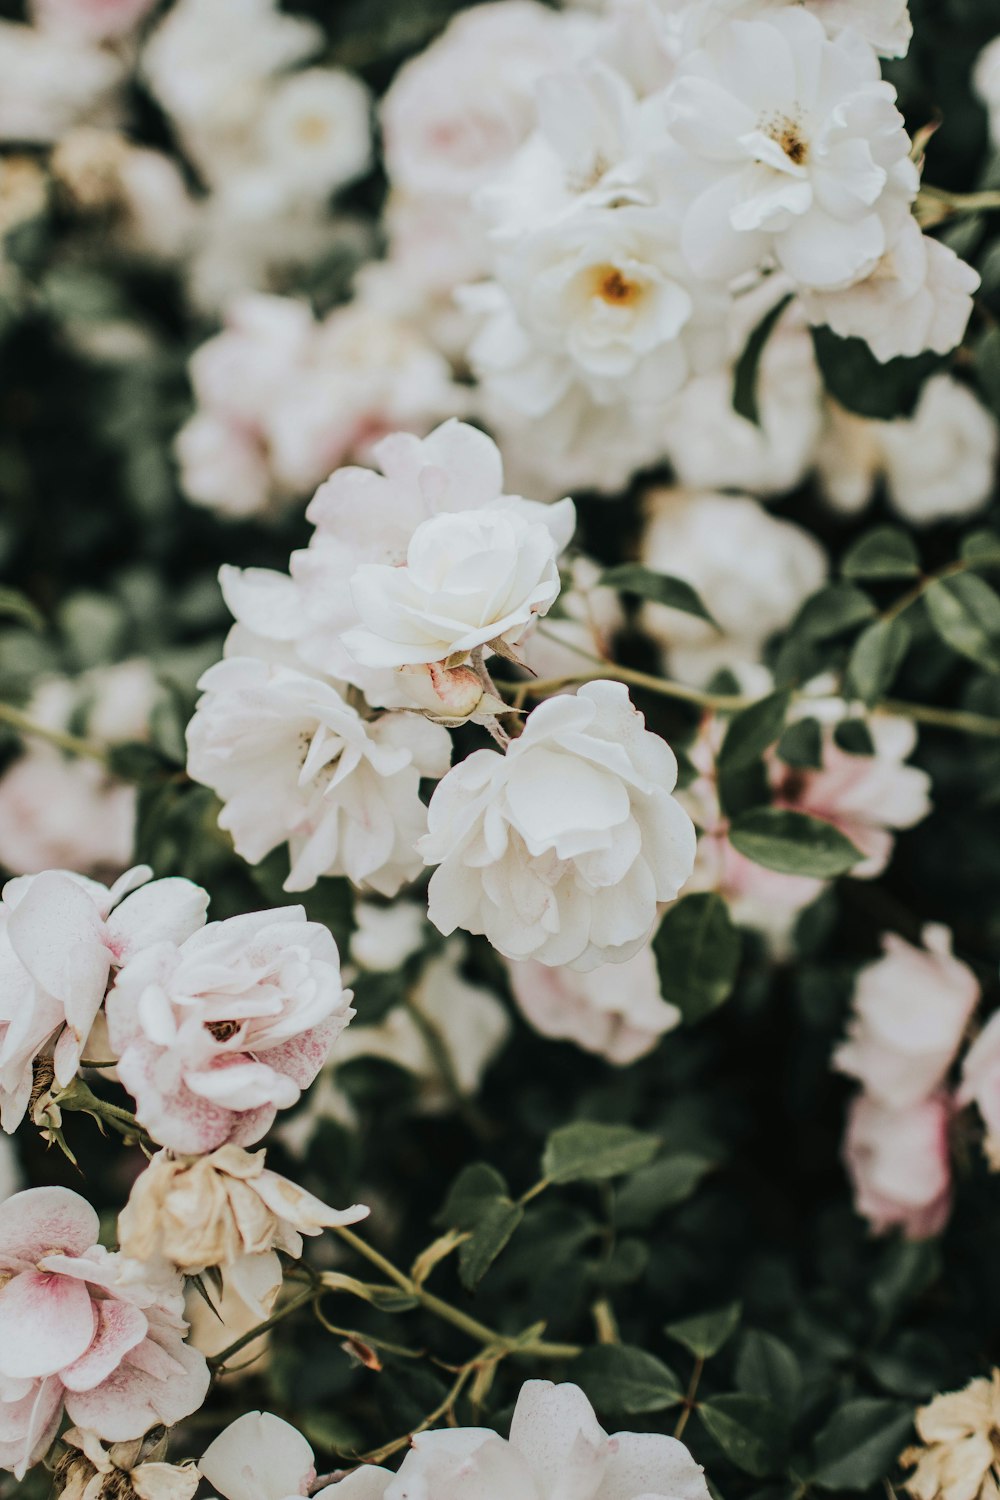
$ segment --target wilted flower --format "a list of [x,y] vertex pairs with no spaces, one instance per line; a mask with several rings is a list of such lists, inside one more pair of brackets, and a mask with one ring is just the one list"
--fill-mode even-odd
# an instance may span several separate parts
[[359,1204],[342,1211],[333,1210],[294,1183],[265,1167],[265,1152],[249,1153],[237,1146],[226,1145],[207,1156],[191,1160],[158,1153],[137,1179],[117,1223],[122,1254],[147,1264],[162,1259],[187,1274],[213,1266],[227,1267],[245,1255],[262,1255],[276,1248],[298,1259],[302,1252],[301,1234],[317,1235],[326,1227],[356,1223],[369,1212]]
[[426,864],[438,866],[429,885],[429,919],[446,935],[458,928],[485,935],[504,956],[584,969],[631,958],[648,941],[660,903],[672,901],[691,873],[695,850],[694,825],[671,794],[678,773],[673,753],[661,738],[648,732],[624,685],[593,681],[572,697],[553,698],[534,710],[504,756],[490,750],[475,751],[440,782],[428,809],[428,832],[419,847]]
[[203,1357],[185,1343],[180,1279],[139,1270],[97,1244],[98,1215],[80,1196],[61,1187],[27,1189],[4,1202],[0,1234],[0,1465],[19,1476],[45,1452],[56,1435],[64,1409],[74,1423],[108,1443],[136,1439],[158,1424],[172,1425],[199,1408],[208,1390],[209,1374]]
[[915,1500],[995,1500],[1000,1490],[1000,1371],[994,1369],[990,1378],[975,1378],[960,1391],[936,1395],[931,1402],[917,1411],[915,1423],[922,1446],[909,1447],[900,1457],[900,1464],[914,1470],[903,1486]]
[[834,1066],[860,1081],[869,1095],[895,1110],[912,1106],[936,1091],[945,1079],[980,996],[980,987],[972,970],[951,954],[951,934],[946,928],[930,925],[922,933],[923,948],[917,948],[892,933],[882,939],[884,957],[859,971],[847,1039],[834,1054]]
[[61,1435],[61,1441],[68,1449],[56,1466],[54,1480],[57,1500],[190,1500],[198,1486],[200,1476],[195,1465],[190,1461],[177,1465],[163,1462],[166,1445],[164,1436],[114,1443],[106,1447],[94,1433],[72,1427]]
[[337,946],[328,929],[307,919],[302,907],[284,907],[213,922],[185,942],[163,941],[145,947],[120,970],[106,1006],[111,1042],[118,1055],[118,1076],[135,1099],[138,1119],[157,1141],[175,1151],[200,1155],[227,1143],[245,1146],[261,1139],[279,1111],[294,1104],[322,1067],[333,1043],[352,1015],[349,992],[342,988]]

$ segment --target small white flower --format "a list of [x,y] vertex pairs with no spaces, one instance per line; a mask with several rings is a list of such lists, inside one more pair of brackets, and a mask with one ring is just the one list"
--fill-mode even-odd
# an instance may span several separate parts
[[343,70],[312,68],[280,80],[270,95],[259,124],[261,146],[265,162],[281,178],[290,194],[318,198],[351,182],[368,170],[372,157],[369,92],[361,80]]
[[753,21],[734,21],[711,31],[702,48],[684,57],[667,105],[672,133],[699,168],[699,184],[683,225],[683,246],[692,268],[703,276],[726,280],[759,267],[773,256],[798,286],[835,290],[868,276],[895,240],[918,188],[918,172],[909,157],[910,143],[890,85],[881,80],[876,53],[851,30],[830,41],[816,16],[791,6]]
[[111,51],[81,42],[80,38],[57,30],[51,31],[0,20],[0,141],[49,143],[57,140],[70,128],[91,119],[106,102],[123,78],[122,64]]
[[939,520],[969,517],[985,507],[994,491],[1000,439],[996,420],[968,388],[944,373],[927,381],[912,417],[886,424],[879,433],[890,499],[895,509],[913,525],[927,525]]
[[447,730],[416,715],[387,714],[368,723],[347,703],[333,683],[306,672],[248,657],[230,657],[209,669],[199,682],[204,694],[188,727],[189,771],[193,778],[213,788],[224,802],[219,825],[231,833],[240,855],[253,864],[287,841],[292,865],[284,887],[289,890],[307,890],[322,875],[347,875],[358,887],[391,896],[421,869],[414,845],[426,826],[426,812],[418,794],[421,777],[443,776],[450,759],[451,743]]
[[512,510],[489,509],[452,515],[440,515],[422,523],[412,535],[403,567],[375,564],[361,565],[351,579],[352,598],[362,623],[344,637],[349,651],[365,666],[386,668],[463,659],[472,651],[498,641],[514,647],[537,615],[544,615],[557,596],[560,588],[555,543],[549,528]]
[[488,749],[475,752],[441,780],[428,808],[428,833],[418,846],[427,865],[437,865],[429,890],[429,918],[446,936],[458,928],[484,935],[506,957],[586,969],[631,958],[649,938],[660,904],[674,899],[692,871],[696,836],[690,819],[671,795],[677,776],[676,758],[662,739],[648,732],[624,685],[598,681],[582,687],[574,697],[553,698],[534,710],[504,756]]
[[976,93],[989,112],[990,134],[994,145],[1000,147],[1000,35],[988,43],[978,57],[973,74],[973,82]]

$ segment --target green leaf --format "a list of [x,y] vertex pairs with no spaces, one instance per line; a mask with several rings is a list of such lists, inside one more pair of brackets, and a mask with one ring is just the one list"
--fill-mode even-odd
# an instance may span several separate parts
[[734,716],[730,722],[718,756],[718,767],[721,772],[740,771],[754,764],[778,738],[781,733],[791,699],[790,690],[780,690],[769,695]]
[[792,300],[792,295],[788,294],[766,313],[751,333],[736,366],[733,387],[733,406],[736,413],[759,427],[760,419],[757,389],[759,365],[768,340],[781,317]]
[[497,1197],[490,1201],[480,1214],[470,1238],[461,1245],[459,1251],[459,1277],[466,1290],[474,1290],[508,1243],[524,1217],[524,1209],[506,1197]]
[[833,1490],[864,1490],[888,1476],[912,1431],[913,1415],[912,1407],[894,1401],[874,1398],[860,1398],[849,1402],[837,1411],[816,1438],[813,1480],[820,1487]]
[[131,783],[142,784],[160,781],[176,773],[178,769],[177,763],[168,759],[150,745],[143,742],[128,742],[109,747],[107,754],[109,768],[114,776]]
[[913,358],[897,358],[882,364],[877,360],[864,340],[860,338],[842,339],[825,326],[812,329],[815,351],[826,390],[845,408],[862,416],[883,420],[912,415],[925,381],[944,363],[940,356],[930,353]]
[[826,879],[845,874],[863,858],[861,852],[832,824],[803,813],[773,807],[755,809],[741,816],[730,826],[730,840],[738,851],[753,862],[781,873]]
[[819,642],[834,638],[870,621],[876,613],[875,605],[868,595],[850,583],[830,584],[807,600],[791,627],[791,634],[800,635],[812,642]]
[[737,1385],[743,1393],[769,1400],[783,1413],[793,1413],[797,1407],[802,1377],[798,1360],[792,1350],[774,1335],[758,1330],[750,1330],[744,1334],[740,1342],[735,1371]]
[[684,1346],[696,1357],[706,1359],[715,1355],[723,1346],[735,1331],[742,1317],[742,1303],[736,1302],[719,1309],[670,1324],[665,1329],[667,1335]]
[[686,1024],[697,1023],[726,1001],[731,993],[738,973],[742,948],[742,940],[730,917],[725,901],[715,892],[687,895],[668,909],[654,940],[654,948],[664,996],[679,1008]]
[[496,1200],[508,1198],[508,1185],[500,1173],[487,1163],[474,1163],[465,1167],[452,1183],[444,1203],[433,1222],[439,1227],[452,1228],[465,1232],[473,1230],[483,1215]]
[[626,1125],[611,1125],[582,1121],[559,1128],[548,1137],[542,1161],[543,1175],[553,1183],[562,1184],[578,1181],[599,1181],[628,1173],[646,1165],[659,1150],[660,1144],[658,1138],[637,1131]]
[[15,619],[37,632],[42,632],[46,627],[45,619],[33,603],[20,591],[7,587],[0,587],[0,618]]
[[990,672],[1000,672],[1000,598],[986,582],[974,574],[967,573],[935,581],[923,594],[930,618],[939,636],[954,650]]
[[915,543],[907,532],[895,526],[882,526],[866,533],[850,547],[841,564],[841,572],[845,578],[863,580],[883,580],[915,578],[921,574],[920,556]]
[[634,1173],[618,1192],[614,1210],[616,1226],[622,1229],[645,1228],[662,1212],[689,1199],[707,1174],[717,1166],[713,1159],[693,1153],[680,1152],[654,1162]]
[[656,572],[637,564],[626,564],[606,571],[600,579],[601,584],[681,611],[698,617],[717,627],[716,623],[692,586],[683,579]]
[[910,646],[911,634],[908,625],[900,618],[875,622],[861,634],[854,646],[847,667],[849,693],[869,705],[875,704],[887,694],[892,685]]
[[788,725],[778,742],[777,753],[780,759],[790,766],[797,769],[819,769],[822,764],[822,731],[819,722],[812,718],[805,718]]
[[970,567],[986,569],[1000,569],[1000,536],[995,532],[987,530],[978,530],[961,539],[960,556]]
[[833,736],[835,744],[846,753],[857,756],[871,756],[875,754],[875,747],[871,732],[866,721],[857,717],[841,720],[834,728]]
[[683,1388],[674,1372],[654,1356],[638,1348],[620,1344],[606,1344],[587,1349],[572,1363],[573,1381],[585,1391],[598,1411],[612,1415],[634,1415],[657,1412],[679,1404],[683,1398]]
[[785,1443],[785,1426],[771,1402],[755,1396],[737,1393],[715,1397],[702,1403],[697,1408],[698,1415],[707,1430],[734,1465],[756,1477],[765,1477],[780,1471],[783,1466]]

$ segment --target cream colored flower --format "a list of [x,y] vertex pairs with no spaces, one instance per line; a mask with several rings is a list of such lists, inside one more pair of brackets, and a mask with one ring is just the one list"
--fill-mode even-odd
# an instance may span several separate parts
[[922,1445],[909,1448],[901,1455],[900,1463],[915,1470],[904,1486],[916,1500],[997,1500],[1000,1490],[1000,1370],[994,1369],[990,1378],[976,1378],[960,1391],[938,1395],[917,1413],[916,1426]]
[[157,1439],[142,1438],[104,1446],[94,1433],[74,1427],[68,1430],[61,1439],[68,1449],[55,1471],[55,1491],[60,1500],[190,1500],[198,1486],[200,1476],[194,1464],[189,1462],[178,1465],[161,1462],[167,1443],[163,1432]]
[[353,1223],[367,1216],[368,1209],[358,1204],[340,1212],[332,1209],[297,1185],[265,1167],[265,1152],[252,1153],[228,1143],[209,1155],[197,1159],[173,1158],[165,1151],[158,1154],[134,1184],[129,1201],[119,1218],[119,1239],[123,1255],[146,1264],[159,1255],[187,1274],[210,1266],[231,1266],[245,1255],[260,1255],[278,1249],[298,1258],[302,1250],[301,1234],[316,1235],[325,1227]]

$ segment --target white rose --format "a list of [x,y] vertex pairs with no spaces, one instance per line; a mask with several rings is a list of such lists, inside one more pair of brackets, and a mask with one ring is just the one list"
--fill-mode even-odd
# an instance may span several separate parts
[[281,79],[269,96],[258,128],[265,165],[279,175],[285,191],[321,199],[365,173],[372,162],[369,91],[362,81],[344,70],[313,68]]
[[732,665],[733,660],[756,660],[769,637],[788,624],[803,602],[822,585],[827,573],[827,561],[821,545],[800,527],[770,515],[758,502],[745,496],[730,496],[657,489],[648,496],[646,527],[640,547],[640,560],[651,569],[682,578],[694,587],[724,634],[695,617],[659,604],[645,604],[641,615],[644,628],[670,652],[672,667],[686,676],[708,678],[718,665]]
[[218,793],[224,803],[219,825],[231,833],[239,854],[254,865],[282,843],[289,844],[291,867],[286,890],[307,890],[322,875],[345,875],[362,888],[390,896],[419,873],[420,859],[413,849],[427,822],[418,787],[423,776],[442,776],[450,761],[451,743],[447,730],[416,715],[387,714],[368,723],[345,701],[333,683],[296,669],[247,657],[231,657],[211,667],[199,682],[204,694],[187,729],[189,774]]
[[696,843],[693,823],[670,793],[676,782],[676,760],[664,740],[648,732],[622,684],[594,681],[573,696],[550,699],[534,710],[504,756],[488,749],[475,752],[441,780],[428,808],[428,832],[418,845],[427,865],[438,865],[429,888],[429,918],[446,936],[458,928],[485,935],[505,957],[589,969],[602,963],[627,961],[648,941],[660,903],[673,901],[692,871]]
[[831,41],[814,15],[791,6],[753,21],[735,21],[712,30],[702,48],[684,57],[667,105],[672,133],[697,165],[701,184],[683,221],[683,247],[693,269],[705,277],[728,279],[758,268],[772,256],[798,285],[828,290],[849,285],[869,274],[896,238],[918,188],[918,176],[893,87],[881,80],[877,56],[857,34],[847,30]]
[[723,19],[750,18],[788,6],[801,4],[819,20],[832,37],[845,29],[855,30],[883,57],[905,57],[912,37],[912,24],[908,9],[908,0],[690,0],[684,13],[689,37],[702,34]]
[[973,74],[973,82],[976,93],[989,112],[991,138],[995,146],[1000,147],[1000,35],[989,42],[978,57]]
[[345,645],[364,666],[397,667],[464,658],[472,651],[498,641],[514,647],[535,617],[547,613],[560,588],[555,541],[545,524],[529,521],[515,511],[497,509],[437,516],[421,524],[411,538],[404,567],[371,564],[358,567],[351,580],[351,596],[363,624],[346,634]]
[[980,284],[979,274],[945,245],[922,233],[915,219],[910,218],[869,276],[844,290],[806,294],[803,304],[812,323],[828,325],[839,336],[864,338],[878,360],[885,362],[898,357],[914,357],[929,350],[945,355],[962,342],[973,307],[973,294]]
[[994,491],[1000,438],[996,421],[967,386],[942,373],[927,382],[911,419],[884,424],[878,432],[891,504],[912,525],[924,525],[948,518],[963,518],[983,509]]
[[90,45],[71,35],[0,20],[0,141],[48,143],[57,140],[70,128],[87,120],[106,102],[123,78],[123,65],[112,52]]

